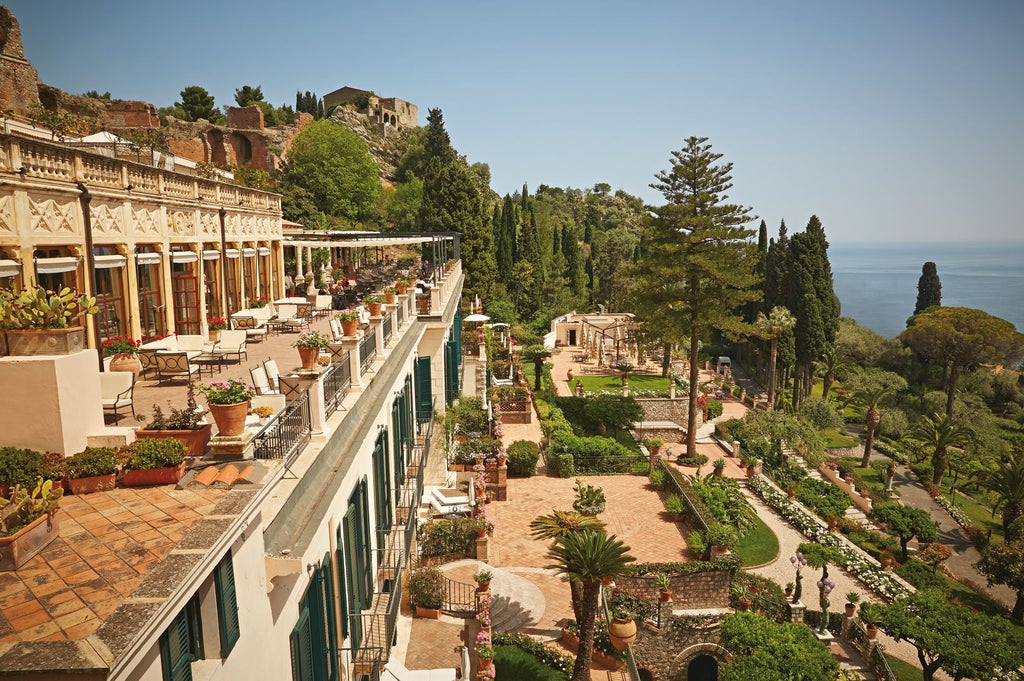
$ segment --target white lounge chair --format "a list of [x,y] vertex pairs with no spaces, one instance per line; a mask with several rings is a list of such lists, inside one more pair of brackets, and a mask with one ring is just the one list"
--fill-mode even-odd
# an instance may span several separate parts
[[212,348],[212,354],[221,357],[226,357],[230,355],[235,355],[240,363],[244,355],[247,360],[247,352],[246,347],[247,333],[245,330],[235,329],[233,330],[223,330],[221,333],[221,340]]
[[131,372],[102,372],[100,376],[101,397],[103,409],[112,408],[116,417],[118,413],[118,409],[127,407],[131,408],[133,417],[135,416],[133,400],[134,376]]
[[431,489],[428,502],[435,516],[463,515],[471,511],[469,495],[458,489],[436,487]]

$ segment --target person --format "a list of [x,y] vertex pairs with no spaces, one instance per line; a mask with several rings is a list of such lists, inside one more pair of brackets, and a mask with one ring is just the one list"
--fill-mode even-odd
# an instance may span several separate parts
[[285,273],[283,280],[285,295],[289,297],[294,289],[294,281],[291,273]]

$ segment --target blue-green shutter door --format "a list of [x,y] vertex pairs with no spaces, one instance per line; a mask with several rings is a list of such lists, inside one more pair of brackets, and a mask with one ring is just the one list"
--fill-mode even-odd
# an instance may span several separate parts
[[240,631],[236,591],[231,553],[229,552],[218,565],[214,573],[220,637],[220,654],[222,658],[227,658],[240,636]]
[[192,656],[190,650],[189,626],[187,612],[183,609],[176,617],[169,628],[160,638],[160,644],[164,681],[192,681],[191,668]]
[[416,390],[416,407],[417,419],[421,422],[428,420],[431,416],[431,412],[433,401],[431,378],[431,361],[429,356],[417,357],[414,367],[414,371]]

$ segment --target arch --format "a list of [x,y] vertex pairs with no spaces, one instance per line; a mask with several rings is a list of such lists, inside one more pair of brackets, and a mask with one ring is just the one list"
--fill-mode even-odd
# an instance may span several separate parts
[[226,166],[228,163],[227,155],[225,147],[223,134],[219,130],[213,129],[208,134],[210,149],[210,156],[208,161],[213,164],[222,167]]
[[393,127],[397,125],[397,118],[393,113],[390,117],[390,123]]
[[728,650],[719,645],[712,643],[702,643],[690,646],[681,651],[673,660],[670,666],[669,678],[673,681],[716,681],[718,677],[718,669],[721,664],[731,662],[732,656]]
[[248,164],[252,159],[252,144],[248,137],[235,131],[230,138],[231,145],[235,153],[236,162],[240,164]]

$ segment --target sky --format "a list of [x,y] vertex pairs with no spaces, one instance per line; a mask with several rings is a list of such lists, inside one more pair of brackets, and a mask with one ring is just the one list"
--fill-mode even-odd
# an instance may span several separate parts
[[751,207],[775,231],[782,218],[793,232],[818,214],[831,241],[1024,241],[1024,86],[1024,3],[1014,0],[917,0],[672,2],[578,0],[495,2],[486,0],[281,2],[275,1],[2,0],[20,21],[26,54],[43,82],[77,94],[91,89],[167,107],[188,84],[205,86],[219,105],[232,104],[235,88],[260,84],[268,102],[294,105],[296,89],[325,94],[346,84],[415,103],[423,126],[429,108],[441,107],[454,147],[471,161],[488,163],[499,195],[538,185],[589,188],[602,181],[657,205],[662,196],[648,186],[690,135],[705,137],[733,168],[732,201]]

